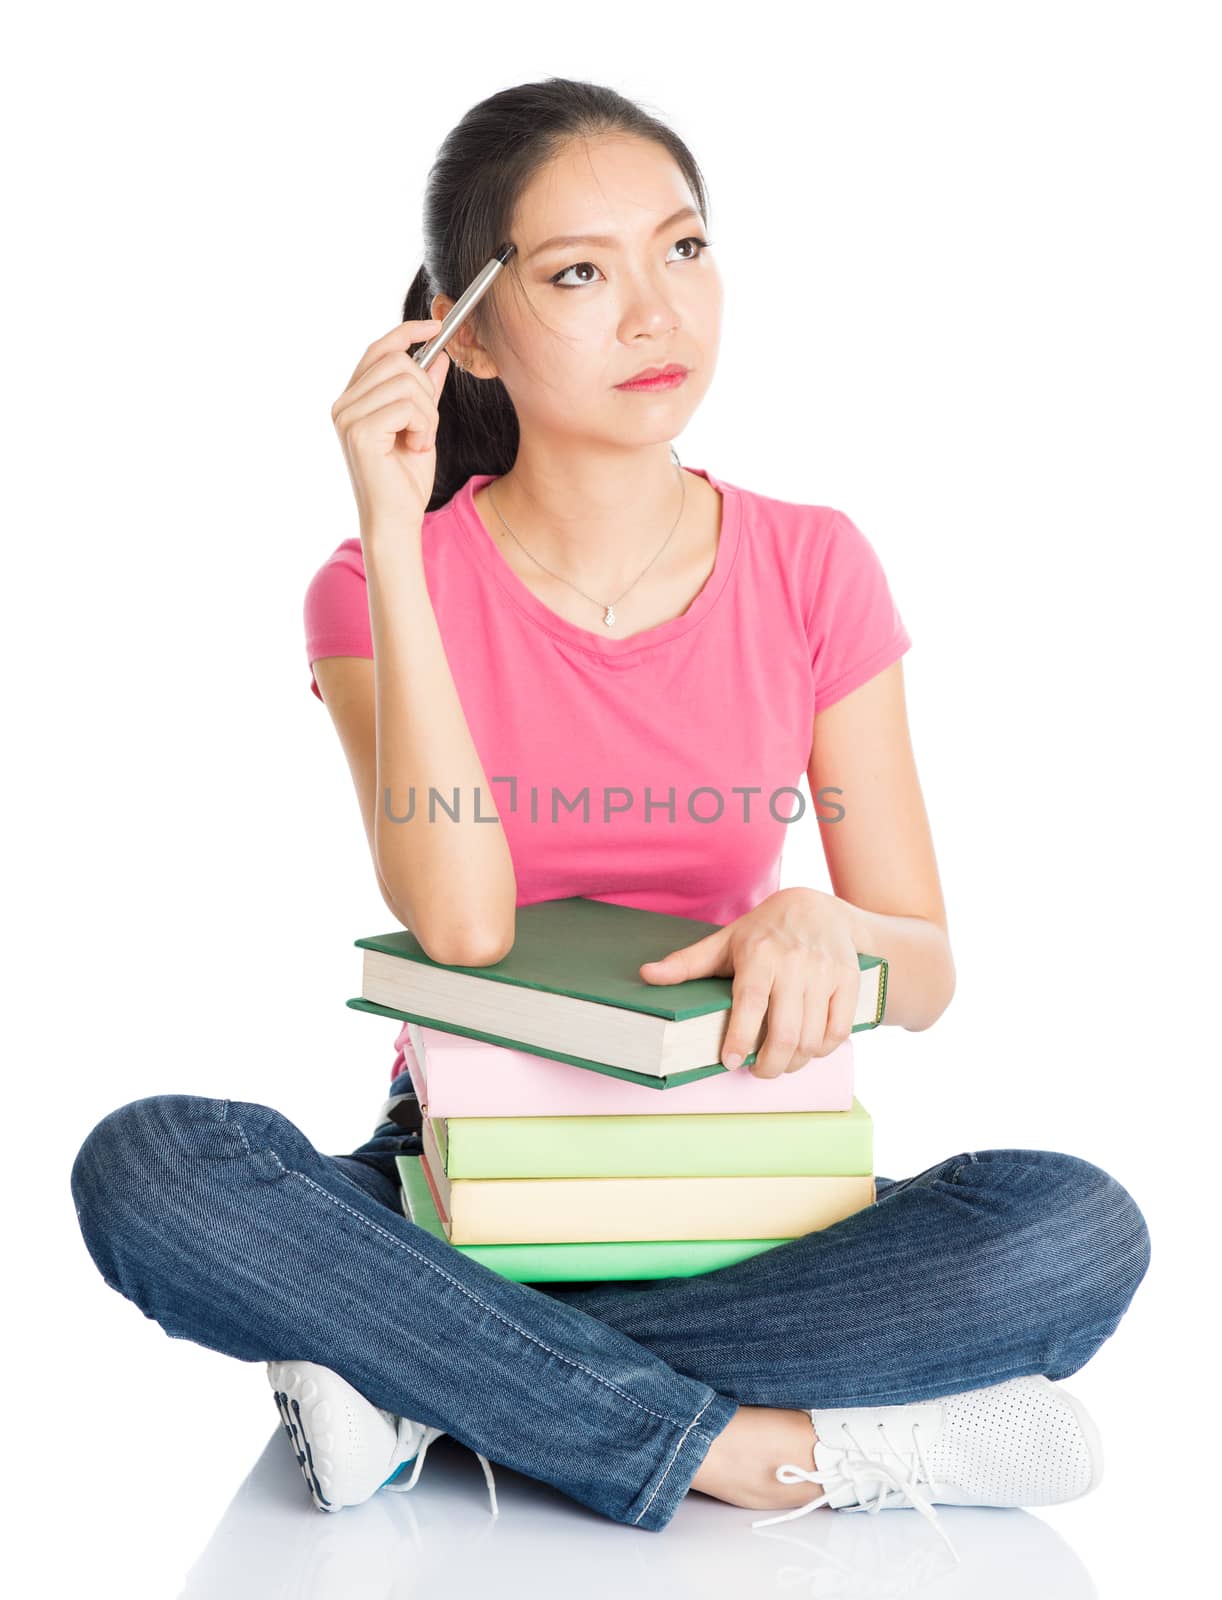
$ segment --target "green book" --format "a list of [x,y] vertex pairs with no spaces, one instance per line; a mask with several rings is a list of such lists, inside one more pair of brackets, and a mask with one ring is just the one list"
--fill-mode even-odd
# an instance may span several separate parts
[[738,1114],[475,1117],[431,1117],[430,1122],[444,1172],[451,1179],[606,1177],[722,1177],[803,1175],[850,1176],[873,1172],[873,1119],[855,1096],[851,1110]]
[[[646,1279],[695,1275],[728,1266],[789,1241],[780,1239],[760,1239],[535,1243],[449,1246],[510,1280],[525,1283]],[[421,1156],[396,1156],[401,1183],[401,1206],[409,1220],[449,1244]]]
[[[361,995],[346,1002],[350,1007],[565,1061],[576,1066],[662,1089],[725,1071],[719,1058],[733,1002],[732,978],[704,977],[666,985],[652,985],[639,976],[639,966],[717,931],[719,924],[579,896],[519,906],[515,914],[515,946],[499,963],[481,967],[434,963],[406,928],[353,941],[364,952]],[[885,1012],[888,967],[885,958],[859,953],[860,988],[852,1032],[880,1026]]]

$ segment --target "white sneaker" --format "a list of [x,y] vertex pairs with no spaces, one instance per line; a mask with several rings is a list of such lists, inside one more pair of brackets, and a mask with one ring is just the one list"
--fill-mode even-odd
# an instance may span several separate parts
[[[401,1493],[416,1486],[429,1445],[446,1431],[378,1409],[335,1371],[307,1360],[269,1361],[266,1369],[285,1431],[317,1509],[331,1513],[366,1501],[382,1487]],[[491,1498],[492,1517],[499,1515],[491,1467],[486,1457],[479,1455]],[[416,1466],[407,1481],[392,1482],[413,1459]]]
[[805,1480],[822,1485],[825,1492],[801,1508],[751,1523],[757,1527],[796,1518],[824,1504],[836,1509],[873,1512],[910,1505],[926,1518],[959,1558],[931,1506],[935,1504],[1026,1507],[1060,1503],[1078,1498],[1099,1486],[1104,1462],[1099,1432],[1082,1401],[1043,1375],[1034,1373],[991,1386],[906,1405],[810,1409],[815,1434],[814,1471],[784,1464],[774,1472],[779,1482],[796,1483]]

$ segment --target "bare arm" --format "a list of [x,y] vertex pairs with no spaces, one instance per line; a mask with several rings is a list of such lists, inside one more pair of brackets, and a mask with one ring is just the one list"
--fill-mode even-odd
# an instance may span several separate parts
[[[845,811],[841,820],[819,822],[834,894],[850,911],[856,950],[889,960],[886,1020],[917,1032],[930,1026],[948,1006],[955,990],[955,972],[933,843],[910,740],[900,660],[815,716],[808,778],[817,816],[834,818],[836,805]],[[819,789],[842,789],[819,800]]]
[[[314,662],[315,679],[337,729],[350,766],[381,892],[389,909],[417,937],[431,958],[444,964],[487,965],[501,959],[513,945],[516,884],[507,840],[459,700],[426,584],[419,533],[397,527],[392,538],[365,532],[362,537],[374,658],[330,657]],[[429,788],[434,788],[457,817],[438,804],[430,823]],[[411,820],[393,821],[408,814],[413,788],[416,800]],[[477,790],[481,819],[474,821]]]

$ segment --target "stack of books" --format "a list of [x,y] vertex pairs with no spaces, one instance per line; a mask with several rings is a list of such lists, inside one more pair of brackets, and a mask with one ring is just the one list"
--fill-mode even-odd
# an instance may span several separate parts
[[[398,1156],[404,1212],[410,1219],[507,1278],[523,1282],[652,1278],[714,1271],[842,1219],[874,1202],[873,1122],[855,1094],[851,1040],[796,1072],[762,1080],[749,1073],[755,1050],[732,1072],[719,1061],[732,1004],[732,979],[707,977],[659,986],[640,977],[639,967],[716,930],[717,924],[574,896],[517,908],[514,947],[502,961],[486,968],[434,963],[407,929],[354,941],[364,951],[361,995],[349,1007],[409,1022],[403,1053],[422,1111],[422,1156]],[[887,962],[863,953],[855,1032],[880,1025],[885,1011]]]

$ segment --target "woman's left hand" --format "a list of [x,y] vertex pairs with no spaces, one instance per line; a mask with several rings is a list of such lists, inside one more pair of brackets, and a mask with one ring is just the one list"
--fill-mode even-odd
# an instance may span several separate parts
[[756,1077],[771,1078],[803,1068],[811,1058],[827,1056],[850,1036],[860,990],[860,969],[845,903],[824,892],[800,886],[773,893],[748,913],[698,941],[638,968],[643,979],[661,985],[706,976],[733,976],[733,1004],[720,1058],[728,1069],[736,1068],[751,1050],[767,1011],[768,1031],[751,1070]]

